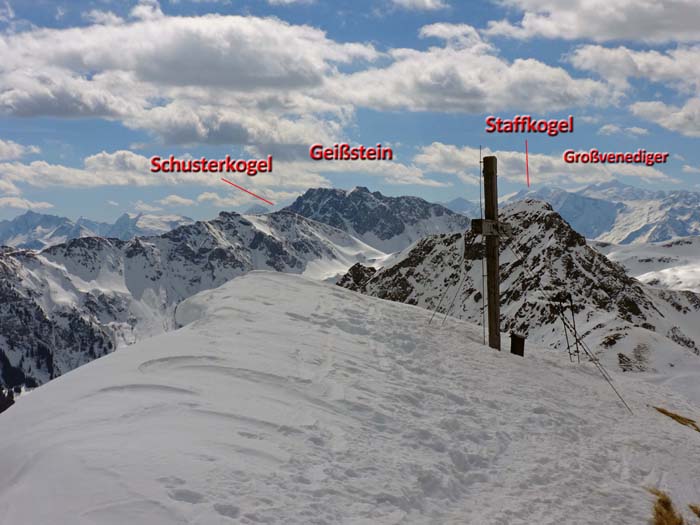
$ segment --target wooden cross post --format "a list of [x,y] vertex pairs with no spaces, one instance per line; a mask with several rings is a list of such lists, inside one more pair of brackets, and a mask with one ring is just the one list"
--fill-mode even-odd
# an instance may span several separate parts
[[512,229],[507,225],[498,221],[497,161],[496,156],[488,156],[483,159],[484,192],[485,196],[485,218],[472,220],[472,231],[485,237],[486,243],[487,275],[487,296],[488,318],[489,346],[500,351],[501,347],[500,326],[500,284],[499,261],[499,235],[511,235]]

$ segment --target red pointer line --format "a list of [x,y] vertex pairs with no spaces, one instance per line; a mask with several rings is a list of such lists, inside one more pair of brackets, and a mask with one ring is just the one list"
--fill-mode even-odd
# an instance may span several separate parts
[[270,205],[274,206],[274,203],[270,202],[269,200],[265,199],[238,185],[224,178],[221,178],[222,181],[243,191],[262,201],[263,201]]
[[526,176],[527,186],[530,187],[529,165],[529,163],[528,142],[529,141],[525,140],[525,144],[526,162]]

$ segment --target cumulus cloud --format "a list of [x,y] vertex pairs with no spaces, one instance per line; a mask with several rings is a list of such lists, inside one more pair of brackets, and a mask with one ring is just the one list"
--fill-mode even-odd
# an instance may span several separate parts
[[654,42],[684,41],[691,42],[700,40],[697,28],[700,24],[700,11],[696,0],[499,0],[499,4],[523,14],[516,24],[506,19],[489,23],[487,33],[517,38],[543,37],[572,40],[579,39],[589,39],[594,41],[627,40]]
[[573,78],[564,68],[553,67],[534,59],[517,59],[511,62],[497,55],[488,43],[484,42],[476,31],[466,25],[434,24],[423,28],[422,36],[441,37],[446,41],[444,47],[432,47],[425,51],[400,49],[390,52],[393,62],[385,68],[372,68],[328,82],[329,88],[354,105],[370,107],[381,110],[450,111],[481,113],[526,107],[533,111],[548,111],[586,105],[606,105],[616,100],[617,96],[608,84],[594,80]]
[[[529,158],[530,175],[535,183],[544,183],[562,186],[586,184],[613,180],[619,175],[649,180],[676,182],[674,179],[654,167],[618,164],[566,164],[561,156],[530,153]],[[423,148],[413,160],[420,166],[427,170],[461,176],[465,180],[471,179],[479,181],[479,148],[461,147],[436,142]],[[481,152],[483,156],[497,155],[499,176],[514,182],[525,182],[525,152],[500,150],[496,153],[485,147]]]
[[569,62],[579,69],[594,72],[606,78],[623,89],[627,87],[630,79],[642,79],[667,86],[681,94],[695,94],[681,106],[670,105],[660,101],[641,101],[631,104],[629,109],[635,115],[654,122],[667,129],[688,136],[700,136],[700,98],[696,97],[700,90],[700,71],[697,66],[700,61],[700,45],[690,46],[681,46],[661,52],[654,50],[637,51],[623,46],[612,48],[595,45],[588,45],[577,48],[568,58]]
[[120,17],[111,11],[105,11],[94,9],[89,11],[82,14],[83,19],[90,22],[94,24],[109,25],[116,25],[124,22],[124,20]]
[[168,207],[181,206],[191,206],[196,205],[196,201],[178,195],[172,194],[164,198],[157,201],[158,204]]
[[132,10],[130,22],[124,22],[110,13],[92,11],[85,15],[94,25],[61,29],[35,29],[9,34],[0,39],[0,55],[4,56],[0,70],[0,114],[23,116],[98,117],[119,120],[132,128],[149,130],[168,142],[255,143],[306,143],[311,135],[337,138],[338,130],[344,126],[353,108],[311,95],[313,89],[322,87],[327,77],[338,75],[340,66],[357,61],[373,60],[380,55],[371,45],[359,43],[339,43],[329,39],[323,31],[306,25],[294,25],[274,18],[210,15],[195,17],[175,17],[163,15],[157,2],[142,1]]
[[18,159],[30,154],[36,154],[40,152],[40,149],[36,146],[31,145],[29,146],[25,146],[12,141],[5,141],[0,139],[0,161]]
[[[0,115],[23,116],[96,117],[117,120],[132,129],[146,130],[167,144],[303,145],[319,141],[330,143],[343,140],[358,106],[373,109],[481,113],[527,106],[534,111],[614,103],[619,95],[607,82],[572,77],[566,70],[532,59],[507,60],[470,25],[439,23],[422,27],[420,37],[440,40],[441,45],[424,50],[394,49],[380,54],[370,43],[337,43],[319,29],[305,25],[294,25],[275,18],[213,15],[194,17],[163,15],[157,2],[139,2],[127,22],[109,13],[92,11],[85,15],[94,25],[61,29],[32,29],[0,37],[0,54],[6,59],[0,67]],[[384,66],[370,67],[381,56]],[[344,66],[352,64],[353,73],[347,73]]]
[[163,211],[161,207],[154,206],[145,202],[141,200],[139,200],[133,204],[134,211],[150,213],[153,212],[158,212]]
[[[209,204],[217,208],[223,209],[230,208],[234,208],[251,203],[254,198],[244,192],[231,188],[230,192],[224,195],[216,192],[204,192],[197,197],[197,202]],[[288,200],[295,198],[301,194],[299,191],[295,192],[266,190],[260,196],[276,204]]]
[[700,46],[681,46],[663,51],[651,50],[638,51],[622,46],[611,48],[598,45],[587,45],[576,48],[568,57],[568,61],[574,66],[579,69],[596,73],[614,82],[625,85],[630,78],[641,78],[666,84],[681,92],[691,92],[700,90],[700,70],[696,67],[700,60]]
[[52,208],[55,206],[49,202],[33,201],[18,197],[0,197],[0,207],[4,207],[20,209],[39,210]]
[[0,177],[0,195],[9,196],[7,195],[17,196],[21,194],[21,192],[15,184],[8,180],[4,180]]
[[638,102],[631,105],[630,109],[633,114],[639,117],[647,119],[669,130],[674,131],[686,136],[693,137],[700,137],[700,97],[690,98],[682,107],[671,105],[658,101]]
[[131,17],[143,20],[157,20],[164,17],[164,15],[162,11],[158,0],[139,0],[136,6],[134,6],[130,12]]

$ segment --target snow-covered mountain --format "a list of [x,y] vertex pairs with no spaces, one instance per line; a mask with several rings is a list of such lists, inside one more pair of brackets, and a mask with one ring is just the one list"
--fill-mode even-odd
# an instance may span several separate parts
[[677,238],[671,241],[642,244],[618,245],[597,241],[591,241],[592,246],[597,250],[607,255],[609,259],[618,262],[624,266],[628,274],[652,286],[680,290],[690,290],[700,293],[700,236]]
[[417,197],[387,197],[378,192],[371,192],[365,187],[357,187],[350,191],[322,188],[310,189],[285,209],[311,219],[327,224],[351,234],[369,245],[387,253],[401,250],[423,237],[430,234],[462,231],[469,227],[470,222],[465,216],[457,214],[440,205],[431,203]]
[[458,197],[447,202],[441,204],[445,207],[454,212],[472,218],[476,218],[481,216],[482,210],[478,202],[473,202],[462,197]]
[[0,386],[43,383],[112,350],[116,347],[172,328],[172,311],[179,302],[202,290],[214,288],[233,278],[255,269],[266,269],[307,275],[321,279],[341,274],[358,261],[369,263],[385,255],[342,231],[288,212],[246,217],[233,213],[222,212],[216,219],[181,227],[159,236],[136,238],[130,241],[92,237],[77,239],[37,252],[10,248],[0,250]]
[[70,525],[107,524],[145,525],[254,523],[307,524],[456,524],[638,525],[649,522],[654,502],[644,487],[667,489],[680,509],[697,502],[697,467],[700,463],[696,432],[651,408],[658,406],[699,421],[698,405],[639,375],[627,374],[615,381],[635,413],[628,415],[589,362],[578,364],[528,348],[525,359],[482,347],[479,328],[454,319],[428,328],[429,311],[379,300],[292,275],[255,272],[191,298],[177,308],[177,319],[184,328],[144,341],[82,367],[22,397],[0,417],[0,506],[4,523]]
[[512,202],[529,199],[546,201],[579,233],[588,238],[594,239],[608,233],[615,225],[619,214],[624,210],[625,206],[621,203],[592,197],[556,188],[546,188],[537,190],[523,190],[509,198],[507,202]]
[[0,221],[0,245],[23,247],[31,249],[40,249],[49,245],[61,243],[71,239],[95,235],[95,232],[81,224],[75,223],[68,218],[28,211],[27,212],[11,220]]
[[138,236],[149,236],[162,234],[170,231],[180,226],[191,224],[194,222],[191,218],[178,215],[162,215],[125,213],[118,218],[105,232],[100,234],[100,236],[115,238],[122,240],[128,240]]
[[39,250],[74,239],[85,237],[106,237],[129,240],[137,236],[145,236],[162,234],[179,226],[193,223],[191,218],[175,215],[124,214],[113,224],[93,221],[82,217],[75,221],[62,217],[29,211],[11,220],[0,221],[0,245]]
[[555,209],[578,231],[589,238],[617,244],[644,243],[668,240],[679,237],[700,235],[700,192],[682,191],[655,191],[637,188],[615,181],[588,186],[575,192],[569,192],[555,188],[519,192],[510,198],[510,202],[527,198],[544,200],[551,203]]
[[[500,219],[512,225],[514,230],[513,238],[503,241],[501,249],[501,325],[503,332],[513,331],[526,335],[531,343],[566,349],[566,339],[559,313],[570,292],[573,298],[577,328],[591,347],[604,350],[609,364],[619,365],[623,369],[665,370],[691,357],[700,361],[700,295],[687,291],[662,290],[645,285],[627,275],[624,268],[588,246],[584,237],[575,232],[550,205],[539,201],[525,200],[503,208]],[[454,300],[452,315],[480,323],[482,303],[481,239],[469,232],[465,238],[460,234],[429,236],[406,250],[390,264],[375,272],[354,268],[340,281],[341,285],[374,296],[446,312]],[[572,315],[567,306],[566,316]]]

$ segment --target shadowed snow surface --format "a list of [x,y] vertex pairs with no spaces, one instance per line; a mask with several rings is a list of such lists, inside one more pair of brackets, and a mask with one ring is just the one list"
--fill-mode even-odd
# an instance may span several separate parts
[[679,395],[630,375],[617,382],[636,414],[627,414],[591,365],[571,365],[565,355],[529,349],[525,360],[481,346],[479,328],[453,319],[427,326],[430,312],[407,305],[383,301],[289,274],[254,272],[184,301],[177,309],[178,330],[143,341],[74,370],[23,397],[0,417],[0,513],[4,523],[101,524],[247,523],[328,524],[454,523],[459,524],[642,524],[650,517],[652,502],[644,486],[667,488],[679,505],[700,500],[700,435],[648,407],[657,404],[694,419],[700,411]]

